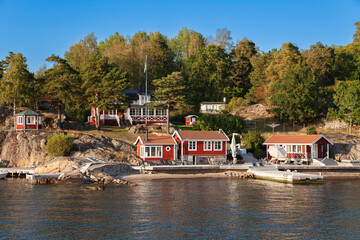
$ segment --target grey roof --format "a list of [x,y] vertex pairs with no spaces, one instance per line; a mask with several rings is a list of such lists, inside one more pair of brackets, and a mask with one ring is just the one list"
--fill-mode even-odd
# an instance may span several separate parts
[[197,117],[198,119],[198,116],[196,115],[187,115],[189,116],[185,116],[185,118],[193,117]]
[[20,112],[14,115],[19,115],[34,116],[43,116],[43,115],[32,110],[27,110]]

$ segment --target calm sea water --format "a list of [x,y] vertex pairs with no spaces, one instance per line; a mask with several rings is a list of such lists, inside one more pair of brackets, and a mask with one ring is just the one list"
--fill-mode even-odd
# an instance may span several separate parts
[[321,185],[294,185],[256,180],[208,179],[154,180],[141,182],[139,186],[134,187],[124,186],[110,186],[104,191],[95,191],[84,189],[77,185],[31,185],[26,179],[8,179],[0,181],[0,239],[244,239],[360,239],[360,181],[329,181]]

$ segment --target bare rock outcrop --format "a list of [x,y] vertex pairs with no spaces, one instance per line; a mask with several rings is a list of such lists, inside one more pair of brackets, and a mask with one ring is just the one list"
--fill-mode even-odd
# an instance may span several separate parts
[[[23,132],[9,131],[6,136],[2,143],[1,150],[1,159],[7,161],[9,166],[16,167],[29,167],[40,164],[46,161],[47,157],[46,152],[46,138],[51,134],[44,132]],[[5,135],[3,131],[0,135]]]
[[85,183],[91,183],[103,181],[107,183],[115,183],[119,184],[124,182],[119,179],[125,175],[132,173],[132,169],[129,164],[117,163],[109,163],[105,162],[101,163],[95,162],[90,159],[82,157],[57,157],[37,167],[34,172],[36,174],[61,174],[58,180],[65,182],[70,182]]
[[274,116],[273,114],[269,113],[266,106],[262,104],[255,104],[250,106],[242,107],[238,108],[230,112],[231,115],[242,117],[244,120],[251,121],[258,119],[271,118]]
[[[5,163],[10,167],[35,167],[51,159],[51,158],[46,152],[46,146],[47,138],[53,134],[42,131],[30,131],[24,132],[8,131],[0,131],[0,158],[2,164]],[[121,162],[136,165],[140,165],[142,161],[138,158],[134,147],[123,141],[99,135],[95,136],[84,134],[80,134],[75,137],[73,148],[73,150],[70,155],[72,157],[82,157],[84,158],[91,157],[110,162]]]

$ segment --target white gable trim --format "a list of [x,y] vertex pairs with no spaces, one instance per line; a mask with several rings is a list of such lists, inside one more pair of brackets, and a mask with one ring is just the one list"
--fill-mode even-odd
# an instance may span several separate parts
[[138,138],[136,140],[133,145],[137,145],[137,143],[140,139],[140,141],[142,144],[143,146],[144,144],[144,143],[139,135]]

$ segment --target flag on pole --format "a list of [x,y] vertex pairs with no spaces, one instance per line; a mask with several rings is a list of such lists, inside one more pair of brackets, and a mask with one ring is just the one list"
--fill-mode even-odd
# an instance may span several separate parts
[[147,55],[145,59],[144,71],[145,75],[147,72]]

